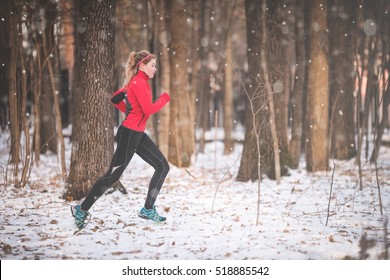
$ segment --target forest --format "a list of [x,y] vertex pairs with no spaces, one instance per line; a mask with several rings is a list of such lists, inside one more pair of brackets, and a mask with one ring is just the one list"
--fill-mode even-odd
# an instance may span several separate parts
[[[1,167],[4,180],[0,185],[23,189],[30,183],[32,170],[39,169],[45,155],[56,155],[60,180],[64,183],[62,200],[68,201],[79,200],[86,196],[91,184],[105,172],[110,163],[115,148],[115,131],[125,117],[110,102],[111,95],[123,86],[125,66],[131,51],[148,50],[157,56],[157,74],[150,82],[154,99],[164,92],[170,92],[170,104],[148,121],[147,131],[173,167],[186,170],[195,164],[210,142],[223,143],[223,155],[231,155],[238,145],[242,148],[233,180],[244,184],[257,181],[259,194],[261,181],[266,178],[280,184],[295,170],[304,170],[310,174],[332,171],[334,161],[353,161],[360,190],[364,188],[363,165],[372,164],[376,170],[390,168],[378,165],[382,149],[390,144],[390,90],[389,81],[390,59],[390,0],[118,0],[2,0],[0,4],[0,101],[0,124],[2,133],[8,133]],[[120,180],[113,187],[125,192]],[[67,159],[66,150],[72,151]]]
[[[108,101],[112,93],[122,85],[124,78],[124,66],[131,51],[146,49],[158,55],[158,75],[152,82],[153,94],[157,96],[164,90],[172,95],[170,106],[158,114],[148,125],[151,134],[171,164],[180,167],[190,166],[195,154],[204,152],[205,133],[212,128],[223,127],[224,154],[232,153],[235,141],[243,141],[243,150],[237,180],[244,182],[261,178],[262,174],[279,181],[291,169],[298,169],[301,156],[305,157],[305,168],[311,172],[327,170],[331,159],[347,160],[356,157],[357,166],[361,166],[361,157],[376,162],[384,133],[389,127],[389,92],[388,79],[390,47],[389,42],[390,27],[389,0],[373,1],[306,1],[302,0],[266,1],[219,0],[137,1],[104,0],[91,1],[49,0],[19,1],[1,1],[1,98],[0,119],[1,129],[10,131],[9,162],[12,166],[8,182],[22,188],[28,181],[29,171],[40,159],[40,154],[55,153],[60,159],[62,178],[69,183],[68,194],[77,199],[85,195],[90,181],[94,181],[108,166],[113,152],[114,142],[113,128],[123,119]],[[64,155],[64,137],[71,137],[72,148],[71,165],[67,171]],[[233,130],[240,126],[245,129],[245,139],[234,139]],[[64,135],[62,131],[68,126],[72,126],[71,135]]]

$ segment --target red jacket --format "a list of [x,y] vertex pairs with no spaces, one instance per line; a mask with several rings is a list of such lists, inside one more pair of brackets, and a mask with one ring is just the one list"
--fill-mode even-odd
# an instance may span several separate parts
[[111,100],[115,107],[126,114],[126,118],[121,125],[133,130],[144,132],[146,127],[146,123],[150,115],[154,114],[161,110],[170,100],[170,96],[166,93],[161,94],[157,101],[153,103],[152,98],[152,94],[150,86],[148,82],[149,78],[144,72],[140,71],[134,76],[128,85],[118,90],[112,95]]

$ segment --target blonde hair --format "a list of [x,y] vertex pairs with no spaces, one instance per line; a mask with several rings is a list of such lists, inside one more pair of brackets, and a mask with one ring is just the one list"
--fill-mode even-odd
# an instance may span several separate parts
[[146,50],[143,50],[139,52],[131,52],[129,56],[128,61],[126,65],[125,72],[126,76],[124,85],[125,84],[126,86],[131,80],[138,72],[139,67],[141,63],[145,64],[149,63],[152,59],[156,59],[155,55]]

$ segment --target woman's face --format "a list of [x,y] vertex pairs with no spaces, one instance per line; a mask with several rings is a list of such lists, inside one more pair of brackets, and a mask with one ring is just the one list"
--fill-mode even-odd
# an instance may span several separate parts
[[140,70],[142,70],[149,78],[153,78],[157,70],[156,67],[156,59],[152,59],[146,64],[141,63]]

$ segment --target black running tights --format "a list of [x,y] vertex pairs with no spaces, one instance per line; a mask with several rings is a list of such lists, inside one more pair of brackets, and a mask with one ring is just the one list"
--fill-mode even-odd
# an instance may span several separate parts
[[117,146],[110,166],[106,174],[97,180],[94,184],[83,202],[82,202],[81,207],[83,210],[88,211],[96,201],[110,186],[120,178],[135,153],[136,153],[145,161],[152,166],[155,170],[150,182],[144,207],[147,209],[152,209],[165,179],[169,171],[169,165],[165,157],[146,133],[132,130],[122,126],[119,126],[117,133]]

